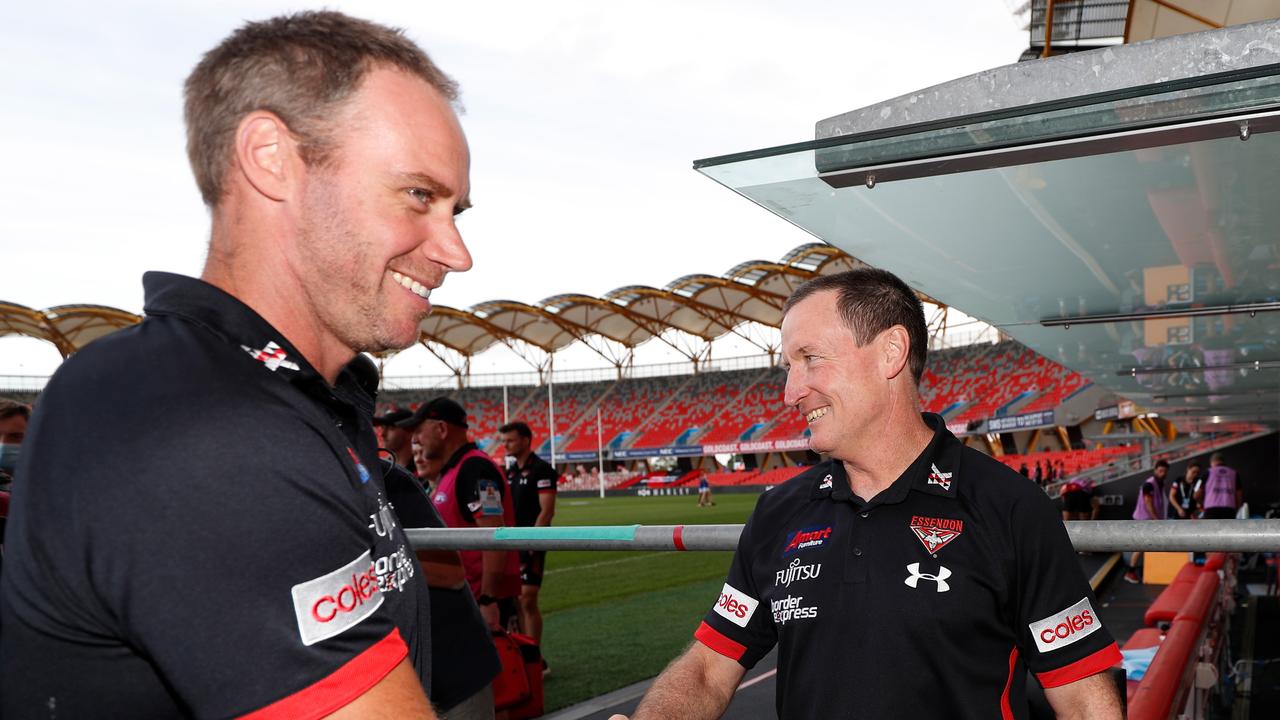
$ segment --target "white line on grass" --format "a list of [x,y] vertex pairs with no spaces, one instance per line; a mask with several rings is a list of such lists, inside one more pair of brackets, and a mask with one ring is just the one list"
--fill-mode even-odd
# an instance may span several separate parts
[[656,556],[670,554],[663,552],[653,552],[642,555],[598,562],[561,568],[556,568],[545,572],[544,575],[551,575],[565,572],[588,569],[605,566],[619,564],[639,560],[650,559]]

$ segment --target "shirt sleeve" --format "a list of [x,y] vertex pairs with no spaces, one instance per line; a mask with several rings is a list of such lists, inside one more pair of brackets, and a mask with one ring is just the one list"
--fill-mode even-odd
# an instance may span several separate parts
[[506,484],[503,476],[492,462],[479,457],[472,457],[463,462],[459,470],[455,484],[455,492],[459,510],[464,518],[503,517],[503,500]]
[[556,493],[558,484],[559,475],[549,463],[543,470],[536,482],[536,489],[539,494],[544,493]]
[[99,500],[84,543],[93,603],[121,637],[147,658],[164,681],[195,717],[313,718],[327,715],[365,693],[407,656],[407,648],[379,586],[374,563],[370,508],[341,458],[319,434],[297,422],[256,423],[219,446],[224,452],[207,452],[177,469],[166,461],[173,448],[197,447],[185,433],[234,427],[234,418],[206,415],[184,431],[168,426],[163,458],[144,451],[131,458],[105,458],[111,493],[94,492]]
[[753,541],[753,526],[756,515],[752,515],[744,528],[734,555],[726,581],[714,603],[695,633],[695,638],[710,649],[741,664],[745,668],[750,669],[773,648],[777,641],[776,627],[768,608],[768,603],[760,592],[752,569]]
[[1096,611],[1095,600],[1059,515],[1048,497],[1039,492],[1021,496],[1010,514],[1011,531],[1010,546],[1015,554],[1014,605],[1018,648],[1028,667],[1046,688],[1062,686],[1104,670],[1121,661],[1121,656],[1111,635]]

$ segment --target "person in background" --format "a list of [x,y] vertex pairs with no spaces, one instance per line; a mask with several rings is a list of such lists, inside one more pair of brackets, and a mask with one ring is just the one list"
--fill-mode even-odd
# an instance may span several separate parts
[[[441,463],[440,477],[431,496],[437,511],[449,527],[515,527],[514,507],[504,474],[494,461],[469,440],[466,410],[454,400],[441,396],[420,405],[411,418],[402,422],[402,426],[413,429],[413,438],[422,446],[426,458]],[[518,614],[518,597],[520,592],[519,559],[516,551],[488,551],[468,550],[461,553],[469,584],[486,622],[494,629],[504,629]]]
[[1183,477],[1172,482],[1169,488],[1169,503],[1168,510],[1170,519],[1194,519],[1199,517],[1200,507],[1198,497],[1202,491],[1201,466],[1199,462],[1193,460],[1188,465]]
[[[1166,519],[1168,500],[1165,482],[1169,469],[1169,463],[1162,459],[1156,462],[1151,476],[1144,480],[1140,488],[1132,519],[1137,520],[1161,520]],[[1140,571],[1142,560],[1142,552],[1136,551],[1129,554],[1124,580],[1131,583],[1141,583]]]
[[379,430],[381,438],[381,448],[392,454],[395,463],[416,476],[412,445],[412,431],[398,426],[397,424],[412,417],[412,412],[404,409],[393,409],[381,415],[373,417],[373,426]]
[[[554,516],[559,477],[554,467],[532,451],[532,431],[526,422],[516,421],[504,425],[499,428],[507,459],[506,475],[514,507],[516,525],[523,527],[549,527]],[[546,551],[521,551],[519,555],[521,588],[519,599],[521,628],[541,646],[543,619],[537,602],[544,575],[546,559]],[[544,671],[547,666],[544,658]]]
[[0,397],[0,551],[3,547],[5,527],[8,515],[10,494],[22,442],[25,437],[30,414],[30,407],[10,399]]
[[1234,519],[1243,499],[1243,491],[1236,471],[1225,464],[1223,454],[1215,451],[1211,456],[1208,476],[1197,495],[1197,499],[1203,508],[1202,516],[1206,519]]
[[1042,487],[1044,486],[1044,474],[1042,465],[1040,461],[1036,461],[1034,465],[1033,474],[1032,478],[1036,484]]
[[711,493],[711,489],[708,476],[705,473],[699,476],[698,493],[699,493],[698,502],[699,507],[715,506]]

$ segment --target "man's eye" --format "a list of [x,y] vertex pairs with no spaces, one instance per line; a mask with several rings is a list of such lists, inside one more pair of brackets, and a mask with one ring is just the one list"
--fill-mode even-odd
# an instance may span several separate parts
[[411,197],[423,204],[429,204],[432,198],[432,194],[427,190],[420,188],[410,188],[407,192]]

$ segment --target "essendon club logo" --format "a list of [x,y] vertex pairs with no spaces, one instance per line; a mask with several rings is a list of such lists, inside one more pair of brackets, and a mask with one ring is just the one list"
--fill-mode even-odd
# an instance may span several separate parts
[[931,464],[931,470],[928,477],[927,483],[931,485],[939,485],[944,491],[949,491],[951,487],[953,472],[942,472],[935,464]]
[[964,524],[962,520],[919,516],[913,516],[910,522],[910,528],[929,553],[935,553],[960,536],[963,531]]
[[832,531],[832,526],[820,527],[814,526],[801,529],[788,534],[787,542],[781,555],[786,556],[800,550],[823,545],[830,536]]

